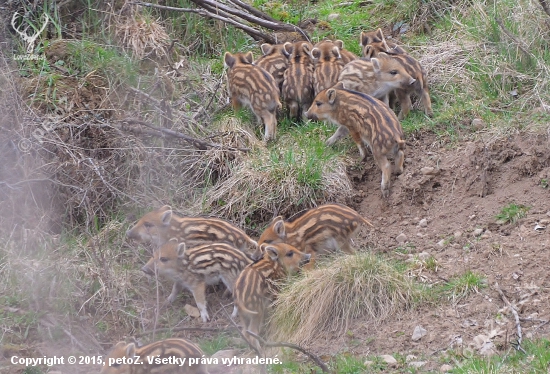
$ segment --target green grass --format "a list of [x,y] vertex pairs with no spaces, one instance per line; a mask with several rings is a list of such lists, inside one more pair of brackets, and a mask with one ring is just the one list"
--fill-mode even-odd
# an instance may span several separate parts
[[232,349],[236,348],[230,339],[228,335],[220,334],[215,337],[210,339],[206,339],[198,342],[199,346],[208,357],[215,353],[221,350]]
[[530,207],[513,203],[511,203],[501,209],[500,213],[495,216],[497,222],[505,224],[507,223],[514,224],[520,219],[526,216],[527,213],[530,209]]
[[463,274],[455,277],[450,280],[447,284],[443,285],[442,290],[441,290],[446,297],[454,303],[455,303],[473,293],[478,291],[483,288],[487,287],[486,279],[482,276],[469,270]]

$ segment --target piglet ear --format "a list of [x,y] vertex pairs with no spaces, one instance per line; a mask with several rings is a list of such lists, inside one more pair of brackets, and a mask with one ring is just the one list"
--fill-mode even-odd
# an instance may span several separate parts
[[131,357],[131,358],[135,357],[135,352],[136,348],[134,343],[129,343],[126,348],[126,357]]
[[282,239],[286,239],[286,231],[285,227],[284,222],[281,217],[281,219],[276,221],[273,227],[274,232]]
[[383,32],[381,28],[379,28],[376,32],[376,36],[381,40],[379,41],[383,41],[385,40]]
[[363,31],[360,36],[360,46],[367,46],[365,45],[370,44],[369,41],[368,35],[367,33]]
[[172,217],[172,210],[166,210],[161,216],[161,220],[162,224],[166,226],[169,225]]
[[251,64],[252,64],[254,59],[253,54],[250,50],[249,52],[247,52],[244,56],[245,60]]
[[261,48],[262,54],[265,55],[269,54],[272,50],[273,46],[271,44],[265,43],[263,44],[262,44],[260,48]]
[[177,253],[179,259],[185,255],[186,245],[184,242],[182,242],[178,244],[177,249]]
[[342,40],[335,40],[334,43],[339,49],[343,49],[344,48],[344,44]]
[[316,47],[311,50],[311,56],[315,59],[319,59],[321,56],[321,52],[318,47],[317,49]]
[[293,44],[289,42],[285,42],[287,43],[284,43],[283,48],[286,52],[288,55],[292,54],[293,48]]
[[225,52],[224,57],[224,65],[229,68],[232,68],[234,65],[236,61],[236,58],[229,52]]
[[276,261],[278,258],[278,253],[276,248],[272,246],[266,246],[265,249],[266,252],[269,256],[272,261]]
[[335,89],[332,88],[327,90],[327,95],[329,104],[334,104],[336,97],[336,93]]
[[378,59],[379,58],[371,58],[371,60],[373,67],[374,72],[377,73],[381,70],[380,63]]

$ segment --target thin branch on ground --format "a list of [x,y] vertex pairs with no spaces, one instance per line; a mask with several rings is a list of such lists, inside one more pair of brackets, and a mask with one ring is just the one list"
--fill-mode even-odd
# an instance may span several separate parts
[[506,36],[512,40],[516,45],[524,54],[527,58],[531,58],[533,56],[532,55],[528,50],[523,47],[523,45],[527,45],[526,44],[522,42],[508,30],[505,26],[503,22],[500,18],[496,18],[495,20]]
[[207,150],[208,148],[212,148],[229,151],[235,151],[248,152],[251,150],[248,148],[225,147],[221,145],[207,142],[202,140],[194,138],[183,133],[168,129],[155,126],[152,124],[142,120],[133,118],[127,118],[120,121],[120,122],[133,123],[141,125],[157,131],[163,135],[167,135],[185,140],[187,142],[196,148],[200,150]]
[[524,352],[523,348],[521,347],[522,339],[522,332],[519,315],[518,314],[515,308],[510,302],[504,294],[497,283],[495,283],[495,288],[504,302],[510,309],[512,313],[514,316],[516,322],[517,336],[518,336],[517,341],[517,345],[516,349]]
[[298,345],[290,343],[284,342],[268,342],[258,335],[248,330],[247,329],[247,333],[248,333],[258,339],[263,346],[268,347],[283,347],[292,349],[297,350],[306,355],[320,367],[324,373],[330,373],[330,371],[326,365],[318,356],[308,351],[302,347]]

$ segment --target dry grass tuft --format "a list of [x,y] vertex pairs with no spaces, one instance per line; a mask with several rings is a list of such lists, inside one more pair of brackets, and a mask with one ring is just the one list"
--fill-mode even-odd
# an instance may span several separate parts
[[153,54],[158,57],[163,57],[166,53],[166,47],[168,46],[170,38],[163,25],[160,24],[160,19],[153,19],[148,15],[134,11],[132,15],[123,18],[117,22],[115,32],[122,42],[124,46],[132,51],[134,57],[138,59],[142,59]]
[[[346,160],[340,157],[328,156],[321,142],[302,147],[290,139],[282,140],[277,144],[266,148],[254,135],[250,130],[243,126],[234,118],[222,126],[233,127],[228,133],[244,135],[252,151],[230,163],[225,162],[226,169],[215,184],[205,192],[203,199],[195,209],[202,211],[206,211],[211,215],[220,216],[260,233],[260,225],[272,219],[274,214],[288,216],[306,208],[327,202],[343,202],[352,195],[352,185],[346,172]],[[210,153],[215,156],[215,150]],[[211,161],[217,157],[210,157]],[[280,144],[285,144],[284,149]]]
[[361,253],[337,257],[312,271],[304,273],[302,278],[284,288],[275,303],[275,309],[269,324],[273,339],[290,341],[299,344],[307,344],[327,333],[343,333],[354,319],[365,318],[371,323],[377,323],[397,312],[410,307],[413,301],[419,294],[411,280],[397,270],[386,261],[370,253]]

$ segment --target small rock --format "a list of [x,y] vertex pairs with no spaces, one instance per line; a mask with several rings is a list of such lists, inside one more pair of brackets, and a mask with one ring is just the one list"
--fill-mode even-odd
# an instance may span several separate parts
[[200,313],[199,309],[191,305],[187,304],[184,307],[184,312],[185,310],[186,314],[194,318],[196,318],[200,317]]
[[432,167],[424,167],[420,170],[422,174],[427,175],[435,175],[439,174],[439,170]]
[[422,361],[417,361],[413,362],[409,362],[408,364],[410,367],[419,368],[425,365],[428,362]]
[[491,237],[492,233],[492,232],[488,230],[484,232],[481,236],[482,239],[486,239]]
[[458,231],[453,234],[453,235],[455,239],[460,239],[462,236],[463,235],[461,231]]
[[541,219],[540,221],[539,219],[539,224],[543,225],[547,225],[550,224],[550,220],[548,219]]
[[417,224],[421,227],[427,227],[428,221],[427,223],[427,219],[423,218],[425,219],[420,220],[419,224]]
[[416,235],[419,237],[423,237],[424,235],[422,233],[418,232]]
[[379,357],[384,361],[384,362],[388,364],[389,367],[397,367],[397,360],[391,355],[383,355]]
[[427,330],[426,330],[422,327],[418,325],[419,326],[416,326],[413,332],[412,337],[411,339],[414,341],[418,341],[424,336],[427,334]]
[[418,258],[423,261],[427,260],[431,255],[430,254],[430,253],[424,251],[418,254]]
[[372,361],[368,360],[364,362],[364,365],[366,366],[370,366],[375,363],[374,362],[374,361]]
[[550,217],[550,212],[549,210],[546,214],[546,215]]
[[336,13],[331,13],[333,14],[328,15],[327,20],[329,21],[333,21],[339,18],[340,18],[340,14]]
[[445,373],[450,371],[454,369],[453,368],[451,365],[445,364],[441,366],[439,370],[440,373]]
[[475,130],[481,130],[484,126],[483,120],[479,118],[476,118],[472,120],[471,125]]
[[446,243],[445,239],[441,239],[443,240],[440,240],[437,244],[438,247],[442,248],[444,247]]
[[403,226],[405,226],[409,225],[409,221],[405,220],[401,222],[402,227]]
[[406,362],[408,363],[413,361],[417,359],[418,358],[414,355],[410,354],[406,356]]
[[413,159],[409,157],[407,158],[405,158],[405,163],[409,163],[413,162]]
[[407,240],[407,236],[403,233],[399,234],[396,238],[396,241],[400,244],[402,244],[406,242]]
[[475,237],[477,237],[481,235],[484,231],[484,229],[482,228],[477,228],[479,229],[475,229],[472,234]]

